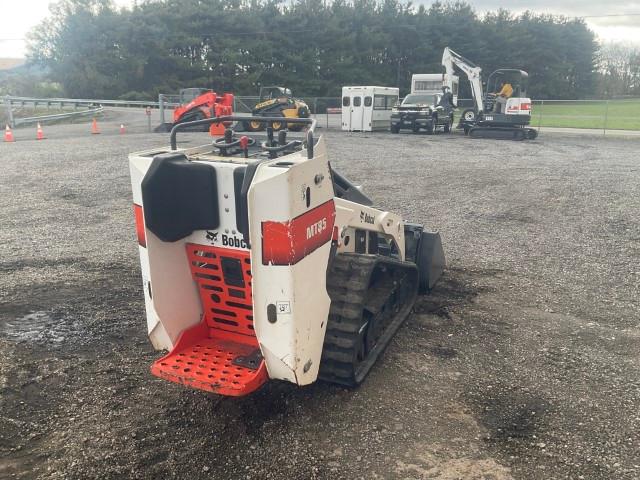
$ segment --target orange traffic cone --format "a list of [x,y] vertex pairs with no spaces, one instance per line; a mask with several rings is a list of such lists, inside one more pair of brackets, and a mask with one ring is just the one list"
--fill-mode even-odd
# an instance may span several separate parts
[[125,134],[126,132],[124,124],[121,124],[120,127],[120,134]]
[[6,125],[6,127],[4,137],[4,142],[13,142],[15,141],[14,138],[12,131],[9,125]]
[[96,118],[93,118],[91,132],[93,134],[100,134]]
[[45,139],[43,131],[41,127],[40,123],[37,123],[37,129],[36,138],[37,140],[41,140]]

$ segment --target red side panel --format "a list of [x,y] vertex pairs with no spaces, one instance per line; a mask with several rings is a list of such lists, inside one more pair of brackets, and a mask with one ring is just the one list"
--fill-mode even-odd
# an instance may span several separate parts
[[137,237],[139,245],[146,248],[146,236],[144,222],[144,218],[143,209],[141,205],[134,204],[134,213],[136,228]]
[[264,265],[293,265],[323,245],[331,240],[335,219],[335,206],[333,200],[330,200],[288,222],[262,222],[262,261]]
[[171,352],[154,363],[150,369],[153,374],[162,378],[199,389],[224,395],[241,396],[252,392],[261,386],[268,378],[265,364],[261,356],[253,325],[252,286],[250,255],[247,251],[191,244],[186,247],[192,275],[199,291],[203,312],[203,321],[182,333]]

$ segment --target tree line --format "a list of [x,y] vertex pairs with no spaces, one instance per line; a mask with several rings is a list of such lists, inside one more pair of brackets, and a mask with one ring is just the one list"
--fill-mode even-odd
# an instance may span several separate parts
[[597,76],[597,95],[605,98],[621,96],[636,96],[640,95],[640,46],[623,43],[608,43],[601,46],[599,53],[599,58]]
[[[486,77],[494,69],[504,67],[524,69],[530,73],[530,95],[535,98],[581,98],[595,93],[598,47],[593,34],[581,20],[527,12],[517,17],[504,9],[481,16],[466,2],[434,3],[427,7],[394,0],[292,0],[290,4],[277,0],[144,0],[129,8],[118,8],[109,0],[61,0],[52,6],[50,16],[29,35],[28,60],[46,69],[47,80],[60,84],[66,96],[102,98],[154,98],[159,92],[170,93],[185,87],[205,87],[242,95],[255,95],[260,85],[283,85],[307,96],[339,96],[342,85],[380,85],[400,87],[403,94],[409,91],[411,74],[442,72],[440,61],[444,46],[448,46],[481,66]],[[461,75],[462,95],[468,94],[468,81]]]

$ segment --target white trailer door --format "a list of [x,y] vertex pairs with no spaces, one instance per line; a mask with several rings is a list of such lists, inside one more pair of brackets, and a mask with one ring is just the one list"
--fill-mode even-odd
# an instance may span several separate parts
[[358,92],[353,92],[351,99],[351,131],[362,131],[364,126],[364,112],[362,95]]
[[373,97],[371,93],[365,93],[363,97],[363,114],[362,131],[373,131],[374,122],[373,113]]
[[351,131],[351,104],[352,106],[351,98],[351,94],[347,91],[343,90],[342,105],[342,113],[341,111],[342,119],[341,121],[342,125],[342,130]]

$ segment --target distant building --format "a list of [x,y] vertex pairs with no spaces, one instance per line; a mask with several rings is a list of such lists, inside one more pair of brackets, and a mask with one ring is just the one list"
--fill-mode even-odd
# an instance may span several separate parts
[[22,58],[0,58],[0,71],[10,70],[21,66],[26,63],[26,59]]

